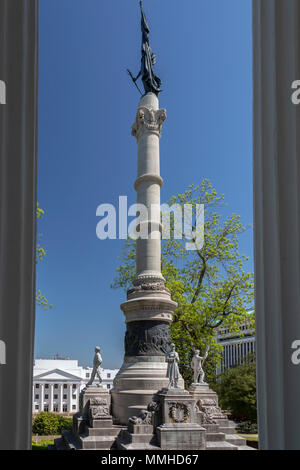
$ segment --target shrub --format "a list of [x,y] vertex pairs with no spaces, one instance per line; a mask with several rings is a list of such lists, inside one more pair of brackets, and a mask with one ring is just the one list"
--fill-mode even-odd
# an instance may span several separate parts
[[218,394],[221,408],[231,410],[232,419],[238,422],[245,421],[256,423],[257,419],[256,396],[256,366],[255,362],[250,362],[225,371],[219,378],[219,380],[213,387]]
[[34,418],[32,430],[33,434],[43,435],[45,436],[52,435],[56,435],[60,434],[63,429],[68,429],[72,421],[72,419],[57,415],[58,414],[47,412],[41,412]]
[[57,417],[59,418],[58,432],[61,433],[62,430],[67,429],[69,428],[72,423],[72,418],[68,418],[61,416]]
[[257,434],[258,432],[258,428],[257,423],[256,423],[249,421],[246,421],[238,423],[236,430],[239,432],[246,434]]

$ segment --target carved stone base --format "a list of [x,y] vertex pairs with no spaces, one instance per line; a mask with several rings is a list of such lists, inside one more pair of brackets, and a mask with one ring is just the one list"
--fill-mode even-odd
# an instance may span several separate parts
[[[126,357],[123,364],[114,381],[114,387],[111,391],[112,401],[112,414],[115,420],[121,424],[127,425],[128,419],[133,416],[138,416],[140,411],[147,408],[148,404],[152,402],[154,394],[159,390],[167,386],[169,381],[166,376],[167,368],[167,364],[164,356],[150,356],[138,357]],[[179,384],[184,387],[184,382],[181,377]]]
[[209,398],[214,400],[216,404],[217,407],[218,405],[218,396],[216,392],[211,389],[210,388],[208,384],[195,384],[193,383],[190,388],[189,392],[196,401],[197,402],[201,399]]
[[162,425],[157,428],[157,436],[160,448],[163,450],[206,450],[206,430],[197,424],[170,424],[168,425]]
[[[127,300],[121,306],[126,319],[125,350],[124,362],[122,366],[114,380],[114,387],[111,392],[112,400],[112,415],[118,423],[127,425],[128,419],[132,416],[138,416],[141,409],[147,409],[147,405],[152,401],[153,395],[163,388],[167,386],[169,381],[166,376],[167,370],[167,364],[164,358],[170,349],[170,323],[177,304],[171,300],[169,290],[164,287],[164,282],[149,282],[134,287],[128,291]],[[179,378],[179,385],[184,386],[183,378]]]
[[67,449],[86,450],[109,450],[115,445],[115,441],[117,437],[122,430],[122,428],[114,425],[110,411],[111,402],[108,390],[102,387],[88,386],[80,394],[80,411],[73,416],[73,424],[71,428],[62,432],[62,438],[55,440],[55,448],[59,450]]
[[217,393],[209,388],[208,384],[192,384],[189,393],[193,397],[195,401],[197,406],[196,417],[196,421],[200,424],[216,424],[224,422],[227,418],[222,412],[218,405],[218,398]]
[[206,445],[206,430],[195,422],[196,416],[196,405],[195,401],[188,392],[181,388],[174,389],[164,389],[157,394],[157,398],[160,405],[160,414],[161,423],[156,430],[158,442],[161,449],[166,450],[204,450]]

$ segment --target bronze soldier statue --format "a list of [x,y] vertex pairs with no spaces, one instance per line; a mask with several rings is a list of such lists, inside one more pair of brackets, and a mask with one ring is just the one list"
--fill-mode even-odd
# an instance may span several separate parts
[[140,1],[141,16],[142,44],[141,55],[142,53],[141,62],[141,68],[137,76],[134,78],[131,72],[128,69],[128,72],[136,86],[140,90],[136,83],[137,79],[141,76],[144,87],[145,93],[152,92],[158,95],[158,93],[162,91],[160,88],[161,84],[160,78],[155,74],[153,69],[156,62],[156,55],[152,51],[149,42],[149,35],[150,31],[142,5],[142,1]]

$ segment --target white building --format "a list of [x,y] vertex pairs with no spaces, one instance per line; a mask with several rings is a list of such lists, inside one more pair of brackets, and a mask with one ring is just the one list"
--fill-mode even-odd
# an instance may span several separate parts
[[221,328],[218,333],[217,337],[217,341],[223,346],[222,360],[216,371],[217,375],[225,371],[225,369],[231,368],[242,363],[247,356],[255,353],[255,347],[256,343],[255,336],[255,331],[246,324],[245,324],[240,327],[242,331],[242,335],[235,335],[230,333],[228,329]]
[[[33,413],[44,411],[63,413],[76,413],[79,409],[79,394],[89,380],[92,372],[92,367],[85,367],[79,366],[77,360],[61,359],[36,359],[34,363],[33,374],[33,405],[32,409]],[[118,371],[117,369],[101,369],[102,384],[106,389],[111,389],[113,385],[113,380]]]

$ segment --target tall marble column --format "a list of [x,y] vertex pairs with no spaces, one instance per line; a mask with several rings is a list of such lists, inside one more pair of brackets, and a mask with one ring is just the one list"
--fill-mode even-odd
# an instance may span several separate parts
[[138,161],[137,178],[134,185],[137,192],[137,204],[142,204],[148,211],[141,211],[136,231],[141,232],[136,244],[136,276],[132,287],[127,293],[127,301],[120,306],[125,316],[126,325],[124,362],[114,381],[114,387],[111,392],[112,396],[113,416],[121,423],[125,424],[130,416],[136,415],[151,402],[153,394],[163,387],[167,386],[165,355],[169,348],[170,340],[170,323],[177,304],[171,300],[169,291],[165,286],[165,281],[161,273],[161,234],[160,211],[160,189],[163,181],[160,175],[159,152],[159,142],[161,135],[161,128],[166,116],[166,111],[159,108],[158,97],[153,93],[148,93],[141,98],[139,103],[135,122],[132,127],[132,135],[136,138],[138,147]]
[[292,362],[293,342],[300,339],[300,144],[300,105],[293,104],[291,99],[293,82],[300,79],[300,0],[253,0],[254,107],[254,197],[255,221],[254,225],[255,243],[256,308],[257,380],[259,431],[260,448],[265,449],[300,449],[299,423],[300,419],[300,365]]
[[5,103],[0,98],[0,341],[7,354],[5,364],[0,364],[0,423],[5,424],[5,431],[0,431],[0,450],[20,450],[31,449],[32,424],[32,384],[35,308],[35,289],[36,207],[37,148],[38,38],[38,0],[0,0],[0,73],[1,87],[5,83],[6,96]]

